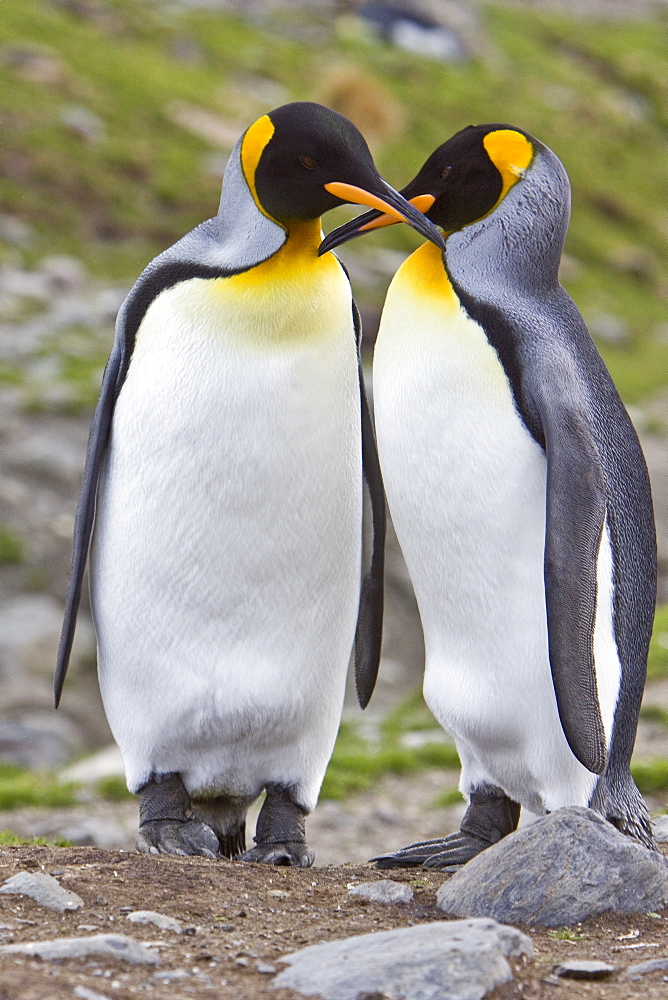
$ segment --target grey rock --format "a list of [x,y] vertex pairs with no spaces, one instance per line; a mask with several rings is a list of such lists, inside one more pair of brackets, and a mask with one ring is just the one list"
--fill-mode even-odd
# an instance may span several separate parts
[[83,1000],[109,1000],[109,997],[100,993],[83,986],[76,986],[74,989],[74,996]]
[[79,761],[61,772],[60,777],[62,781],[72,781],[84,784],[93,784],[104,778],[113,776],[118,777],[124,777],[124,767],[121,752],[115,743],[114,743]]
[[652,819],[652,828],[655,839],[661,843],[668,842],[668,815],[662,815]]
[[533,956],[531,940],[515,928],[501,925],[492,920],[477,920],[429,923],[409,928],[359,936],[309,947],[281,958],[291,965],[274,979],[273,986],[291,988],[307,995],[317,995],[325,1000],[355,1000],[361,994],[381,994],[406,1000],[479,1000],[494,987],[511,980],[512,973],[506,957]]
[[62,122],[76,135],[92,144],[99,144],[105,136],[105,125],[102,119],[90,109],[80,105],[69,105],[62,109],[60,117]]
[[408,903],[414,896],[413,890],[405,884],[396,882],[390,879],[360,884],[348,890],[348,896],[358,896],[373,902],[378,902],[387,904]]
[[650,960],[629,966],[624,974],[624,978],[635,980],[639,979],[646,974],[657,971],[668,971],[668,958],[661,958]]
[[153,911],[144,910],[142,911],[135,911],[128,914],[127,919],[134,923],[152,924],[163,930],[171,931],[178,934],[182,934],[183,930],[181,924],[175,919],[166,915]]
[[555,970],[555,975],[561,977],[579,979],[596,980],[608,977],[615,971],[615,967],[605,962],[594,960],[572,960],[560,964]]
[[269,963],[258,961],[255,965],[255,971],[261,974],[273,974],[277,971],[275,966]]
[[[80,482],[83,463],[83,457],[76,443],[59,437],[58,429],[36,432],[8,450],[5,457],[9,468],[24,474],[35,476],[49,485],[58,486],[76,486]],[[56,372],[47,377],[58,377]]]
[[22,954],[50,961],[59,961],[70,958],[91,957],[103,957],[133,964],[160,964],[160,959],[137,941],[124,935],[114,934],[99,934],[85,937],[28,942],[8,945],[0,947],[0,954]]
[[86,275],[82,263],[76,258],[66,255],[55,255],[42,259],[40,267],[42,272],[46,274],[55,292],[81,292],[86,286]]
[[569,925],[610,910],[620,913],[646,912],[659,909],[668,903],[668,867],[661,855],[647,849],[618,831],[598,814],[589,809],[571,807],[557,811],[510,835],[475,857],[439,889],[437,906],[446,913],[460,917],[491,917],[501,921],[555,927]]
[[80,736],[72,721],[65,716],[55,718],[52,710],[49,719],[44,712],[15,712],[19,718],[5,719],[0,716],[0,758],[28,768],[48,768],[65,762],[80,745]]
[[187,978],[191,976],[191,973],[185,969],[176,969],[157,973],[151,977],[151,981],[163,982],[168,984],[175,980]]
[[122,827],[93,816],[89,816],[61,828],[57,834],[76,846],[93,846],[104,850],[125,849],[132,846],[133,841]]
[[7,879],[0,887],[0,893],[7,894],[19,894],[28,896],[41,905],[53,910],[62,912],[79,909],[84,905],[83,900],[75,893],[63,888],[56,879],[45,873],[34,873],[22,871]]

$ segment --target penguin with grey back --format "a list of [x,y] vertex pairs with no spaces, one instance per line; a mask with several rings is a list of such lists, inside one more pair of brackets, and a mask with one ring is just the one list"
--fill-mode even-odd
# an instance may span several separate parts
[[[361,372],[359,324],[347,275],[333,254],[318,257],[321,213],[347,201],[387,209],[442,245],[440,232],[380,178],[361,134],[347,119],[319,105],[297,102],[260,117],[241,137],[226,168],[219,212],[155,259],[142,274],[121,309],[91,433],[75,527],[73,561],[55,683],[56,705],[62,694],[89,547],[91,603],[97,637],[100,686],[111,729],[123,755],[128,788],[140,796],[140,851],[236,857],[249,861],[308,866],[314,857],[305,840],[304,817],[314,806],[339,726],[348,659],[354,645],[358,696],[364,708],[373,690],[380,652],[385,514],[381,480]],[[256,825],[255,847],[244,853],[246,809],[263,791],[267,794]],[[369,563],[362,572],[363,505],[370,504],[374,534]]]
[[[455,738],[462,765],[460,788],[469,804],[458,834],[414,845],[373,860],[382,868],[421,865],[441,868],[460,865],[517,827],[521,805],[538,814],[571,805],[591,806],[622,831],[654,847],[646,806],[631,776],[630,765],[645,677],[656,594],[656,545],[650,486],[645,462],[634,428],[576,306],[558,282],[558,269],[570,212],[570,184],[557,155],[525,131],[501,123],[465,128],[436,150],[402,193],[446,232],[445,254],[424,245],[398,270],[388,291],[374,355],[374,401],[379,455],[390,509],[417,595],[426,643],[425,699],[439,721]],[[357,235],[395,221],[375,211],[341,227],[323,241],[323,252]]]

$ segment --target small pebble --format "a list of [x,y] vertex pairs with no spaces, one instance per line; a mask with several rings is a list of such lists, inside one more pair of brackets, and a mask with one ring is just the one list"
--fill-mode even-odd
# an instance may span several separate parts
[[178,921],[171,917],[154,911],[145,910],[129,912],[125,918],[133,923],[152,924],[163,930],[171,931],[177,934],[182,934],[183,932],[181,925]]
[[596,980],[604,978],[610,975],[615,971],[615,967],[605,962],[594,960],[573,960],[560,964],[555,970],[555,976],[560,977],[578,979],[587,979]]
[[399,883],[389,879],[373,882],[363,883],[348,890],[348,896],[357,896],[374,902],[389,904],[409,903],[414,895],[413,890],[404,883]]
[[264,974],[274,974],[276,971],[276,967],[273,965],[262,961],[258,961],[255,966],[255,970],[259,973]]
[[83,1000],[109,1000],[108,997],[95,991],[83,986],[76,986],[74,989],[74,996]]
[[633,979],[639,979],[645,974],[657,971],[668,970],[668,958],[660,958],[658,959],[650,960],[632,965],[626,970],[624,978]]

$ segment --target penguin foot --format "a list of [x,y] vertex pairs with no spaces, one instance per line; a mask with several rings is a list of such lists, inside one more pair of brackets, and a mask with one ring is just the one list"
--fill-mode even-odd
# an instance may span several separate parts
[[469,806],[461,822],[460,831],[444,838],[416,843],[394,853],[378,856],[370,859],[380,869],[407,867],[420,867],[455,870],[515,829],[519,820],[520,806],[512,800],[499,788],[489,785],[481,785],[471,793]]
[[178,821],[165,819],[146,822],[141,826],[136,837],[136,848],[140,853],[167,854],[185,856],[197,855],[216,859],[218,855],[219,841],[212,829],[205,824],[192,819]]
[[378,869],[413,867],[446,868],[452,866],[458,867],[466,863],[490,845],[488,841],[470,834],[459,832],[440,839],[417,843],[391,854],[383,855],[370,859]]
[[215,859],[218,854],[219,844],[218,837],[209,826],[192,817],[190,797],[178,773],[174,773],[156,774],[140,789],[140,822],[136,842],[137,850],[143,853],[160,853],[184,856],[199,855]]
[[240,856],[239,860],[256,863],[307,868],[312,865],[314,858],[314,851],[303,841],[301,842],[266,843],[260,843]]
[[282,785],[268,784],[265,789],[266,797],[257,820],[255,840],[256,846],[241,855],[240,860],[259,863],[300,867],[310,867],[314,859],[314,852],[307,846],[305,838],[305,820],[306,810],[297,802],[291,789]]

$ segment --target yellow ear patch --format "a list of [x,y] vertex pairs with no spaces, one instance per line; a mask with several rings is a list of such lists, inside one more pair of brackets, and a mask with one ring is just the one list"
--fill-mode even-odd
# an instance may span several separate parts
[[483,140],[484,147],[491,160],[501,175],[503,184],[497,204],[502,200],[510,189],[521,177],[533,158],[533,147],[525,136],[515,130],[505,129],[488,133]]
[[257,193],[255,175],[262,153],[275,132],[274,125],[268,115],[264,115],[248,128],[243,139],[241,149],[241,163],[244,176],[258,209],[266,216],[271,218],[260,203]]

